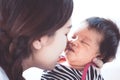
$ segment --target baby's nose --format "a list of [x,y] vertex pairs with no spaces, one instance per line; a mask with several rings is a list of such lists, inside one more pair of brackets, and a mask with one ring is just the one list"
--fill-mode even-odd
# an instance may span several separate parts
[[78,39],[78,36],[74,35],[72,36],[70,41],[74,42],[75,41]]

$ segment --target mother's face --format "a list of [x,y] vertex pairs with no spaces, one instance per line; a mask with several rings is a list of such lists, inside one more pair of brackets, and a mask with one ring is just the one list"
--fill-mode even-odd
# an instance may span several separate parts
[[44,36],[39,40],[33,42],[33,48],[34,46],[33,52],[34,52],[32,56],[33,56],[34,64],[35,66],[43,69],[52,69],[55,65],[57,61],[59,56],[64,50],[66,46],[67,40],[67,34],[69,31],[71,26],[71,22],[69,19],[68,22],[61,28],[56,31],[54,35],[50,37],[48,36]]

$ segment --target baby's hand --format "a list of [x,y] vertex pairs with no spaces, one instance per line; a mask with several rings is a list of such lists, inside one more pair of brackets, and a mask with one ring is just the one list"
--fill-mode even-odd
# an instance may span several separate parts
[[97,58],[95,58],[93,59],[93,63],[95,63],[98,68],[102,68],[103,64],[103,61]]

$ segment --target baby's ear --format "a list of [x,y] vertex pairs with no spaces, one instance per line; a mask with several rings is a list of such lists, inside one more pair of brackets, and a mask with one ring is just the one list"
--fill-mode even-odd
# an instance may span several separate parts
[[96,55],[96,58],[102,60],[104,57],[99,51]]

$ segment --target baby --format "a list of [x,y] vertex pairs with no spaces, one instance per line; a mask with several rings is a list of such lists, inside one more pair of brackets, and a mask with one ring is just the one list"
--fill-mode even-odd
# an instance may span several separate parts
[[82,22],[81,26],[80,26],[72,32],[72,31],[70,32],[72,36],[70,40],[70,37],[69,39],[66,50],[65,49],[66,61],[63,63],[61,63],[57,65],[56,66],[53,70],[49,71],[43,71],[46,72],[42,75],[42,79],[45,79],[50,80],[48,79],[57,80],[104,80],[100,73],[100,71],[94,63],[92,63],[92,60],[95,58],[101,59],[104,63],[108,62],[114,59],[116,54],[116,53],[120,38],[120,35],[119,30],[116,24],[110,20],[102,18],[96,17],[92,17],[87,19],[83,22]]

